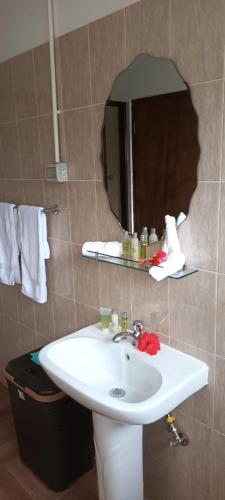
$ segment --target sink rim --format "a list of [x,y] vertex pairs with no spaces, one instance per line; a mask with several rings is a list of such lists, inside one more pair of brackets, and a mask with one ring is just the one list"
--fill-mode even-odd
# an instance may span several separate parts
[[[195,392],[199,390],[207,384],[208,380],[208,366],[204,362],[164,344],[161,344],[161,349],[154,357],[139,351],[127,341],[124,341],[125,349],[129,352],[134,352],[143,362],[155,367],[162,377],[162,384],[156,393],[144,400],[132,403],[113,398],[107,395],[100,393],[96,394],[96,390],[67,373],[61,368],[56,366],[54,362],[48,358],[48,353],[54,345],[68,340],[72,338],[93,338],[101,339],[101,342],[112,342],[112,335],[99,330],[96,324],[84,328],[69,335],[56,340],[43,348],[40,352],[40,361],[44,369],[57,385],[66,393],[79,402],[93,411],[122,422],[133,424],[145,424],[154,422],[172,410]],[[190,366],[195,368],[192,373],[187,373],[185,377],[181,381],[181,373],[188,361],[188,367],[187,372],[190,372]],[[176,356],[176,362],[179,362],[175,369],[171,360],[171,353],[172,357]],[[190,388],[194,385],[194,390]]]

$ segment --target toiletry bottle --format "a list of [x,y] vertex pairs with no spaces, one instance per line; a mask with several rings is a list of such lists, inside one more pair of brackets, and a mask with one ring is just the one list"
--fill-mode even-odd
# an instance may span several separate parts
[[142,235],[143,233],[145,237],[145,243],[148,244],[149,238],[148,234],[148,230],[147,227],[143,227],[142,231]]
[[122,254],[123,258],[129,258],[130,256],[130,240],[129,236],[128,231],[125,231],[124,238],[122,244]]
[[134,232],[131,242],[131,258],[136,261],[140,260],[139,259],[139,240],[136,232]]
[[146,241],[145,235],[146,234],[142,233],[140,239],[140,257],[141,259],[145,259],[146,257],[146,244],[147,246]]
[[121,330],[122,332],[126,332],[128,329],[128,317],[127,312],[123,312],[122,314],[121,325]]
[[118,314],[116,309],[113,309],[111,315],[112,331],[114,333],[118,333],[119,331],[119,325]]
[[158,241],[158,237],[156,233],[156,229],[155,228],[151,228],[151,231],[149,237],[149,244],[151,244]]

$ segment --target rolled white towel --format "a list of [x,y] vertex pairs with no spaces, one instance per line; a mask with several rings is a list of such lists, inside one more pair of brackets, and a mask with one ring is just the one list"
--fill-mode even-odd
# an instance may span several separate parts
[[122,243],[118,241],[104,242],[99,241],[95,242],[85,242],[82,247],[82,255],[87,256],[88,256],[92,255],[88,252],[97,252],[101,254],[107,255],[115,257],[120,257],[122,254]]
[[168,257],[167,261],[163,262],[158,266],[154,266],[150,268],[149,273],[156,281],[160,281],[174,273],[181,270],[183,267],[185,263],[185,257],[183,253],[181,252],[175,252]]

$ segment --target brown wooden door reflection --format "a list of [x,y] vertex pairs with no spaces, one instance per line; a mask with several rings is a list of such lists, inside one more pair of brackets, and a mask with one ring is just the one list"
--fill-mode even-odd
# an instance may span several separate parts
[[197,136],[198,124],[198,118],[192,104],[189,90],[185,91],[136,100],[132,105],[133,127],[133,163],[134,185],[135,230],[140,232],[143,226],[156,227],[158,236],[162,235],[165,224],[165,215],[168,214],[177,217],[181,211],[188,213],[190,201],[197,184],[197,166],[200,154],[200,149]]

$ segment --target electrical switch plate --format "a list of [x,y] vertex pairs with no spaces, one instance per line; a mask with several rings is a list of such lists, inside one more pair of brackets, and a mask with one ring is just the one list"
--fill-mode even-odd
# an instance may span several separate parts
[[68,164],[66,163],[54,163],[52,164],[47,164],[45,167],[45,177],[48,181],[59,182],[68,182],[69,178],[68,173]]

